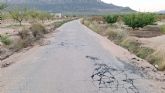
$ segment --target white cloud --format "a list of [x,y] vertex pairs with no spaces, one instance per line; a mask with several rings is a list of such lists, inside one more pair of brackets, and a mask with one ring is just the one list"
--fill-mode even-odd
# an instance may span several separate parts
[[165,10],[165,0],[151,0],[153,1],[149,0],[101,0],[108,3],[112,3],[116,5],[123,6],[128,6],[135,10],[140,11],[138,10],[147,12],[149,11],[152,12],[161,10]]

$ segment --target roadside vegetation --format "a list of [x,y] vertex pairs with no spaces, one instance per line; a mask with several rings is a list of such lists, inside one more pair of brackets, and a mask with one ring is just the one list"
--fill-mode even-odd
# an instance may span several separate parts
[[134,28],[132,29],[139,28],[143,28],[145,26],[154,24],[156,20],[155,14],[147,13],[138,13],[134,14],[124,15],[123,20],[126,26],[127,24],[128,26]]
[[12,41],[11,40],[9,37],[10,36],[4,35],[0,35],[0,42],[1,42],[5,45],[10,45]]
[[107,23],[112,24],[117,22],[118,18],[118,16],[116,15],[107,15],[109,16],[105,16],[104,18]]
[[[33,46],[37,44],[40,44],[45,35],[46,34],[50,33],[63,24],[76,18],[72,17],[58,16],[56,16],[56,14],[38,10],[30,10],[26,8],[21,9],[19,8],[9,9],[5,10],[6,7],[7,9],[7,5],[5,4],[0,4],[0,18],[1,22],[0,27],[0,61],[1,61],[7,58],[11,55],[18,51],[23,50],[21,49],[27,48]],[[4,64],[3,66],[5,67],[6,65]]]
[[161,25],[160,28],[162,33],[165,33],[165,25]]
[[102,35],[106,37],[115,43],[127,49],[132,53],[133,53],[139,57],[148,61],[152,64],[159,70],[165,70],[165,60],[163,56],[165,55],[165,48],[161,49],[156,49],[152,47],[146,46],[140,40],[141,37],[146,38],[162,35],[165,33],[165,25],[157,25],[156,21],[160,21],[165,19],[165,16],[163,19],[163,15],[159,15],[150,13],[136,13],[132,14],[118,15],[98,16],[92,17],[87,17],[82,20],[82,23],[97,33]]

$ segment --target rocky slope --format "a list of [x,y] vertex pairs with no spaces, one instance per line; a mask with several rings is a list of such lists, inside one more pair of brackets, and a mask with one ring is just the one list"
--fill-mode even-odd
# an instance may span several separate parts
[[79,12],[83,13],[81,12],[86,12],[90,13],[92,12],[96,13],[111,12],[132,12],[133,10],[128,7],[124,7],[118,6],[111,4],[107,4],[103,2],[100,0],[25,0],[27,1],[23,0],[0,0],[0,1],[7,2],[10,4],[18,6],[18,5],[24,7],[25,7],[25,5],[32,8],[35,8],[48,11],[53,12]]

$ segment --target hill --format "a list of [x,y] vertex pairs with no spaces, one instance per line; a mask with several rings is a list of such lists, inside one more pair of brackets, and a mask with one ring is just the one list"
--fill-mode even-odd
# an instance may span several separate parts
[[117,12],[133,12],[133,10],[128,7],[123,7],[105,3],[100,0],[25,0],[27,1],[23,0],[0,0],[0,1],[9,3],[10,5],[15,6],[13,5],[23,7],[28,6],[26,7],[34,8],[42,10],[45,10],[51,12],[55,12],[70,13],[68,12],[72,13],[74,12],[81,13],[101,13],[114,12],[112,13]]

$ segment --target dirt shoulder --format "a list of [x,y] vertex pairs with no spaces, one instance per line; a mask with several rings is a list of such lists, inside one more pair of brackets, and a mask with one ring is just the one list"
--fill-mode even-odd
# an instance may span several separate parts
[[[114,55],[116,56],[118,60],[126,62],[129,64],[131,64],[141,71],[145,73],[149,78],[160,81],[165,81],[165,72],[163,71],[158,71],[155,67],[145,60],[138,57],[137,56],[126,49],[120,46],[115,44],[114,42],[110,42],[110,40],[106,37],[109,37],[105,34],[110,30],[114,30],[109,28],[107,29],[104,28],[108,28],[103,24],[97,24],[87,23],[87,27],[91,28],[92,30],[98,32],[96,33],[103,35],[106,40],[107,41],[103,41],[102,45],[108,50],[106,51],[109,51]],[[162,38],[165,36],[162,36],[161,40],[163,40]],[[135,38],[135,42],[137,39],[139,38]],[[140,42],[143,42],[139,40],[137,40]],[[110,46],[112,48],[107,48]],[[101,33],[99,32],[102,31]],[[157,42],[156,40],[155,42]]]

